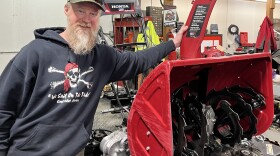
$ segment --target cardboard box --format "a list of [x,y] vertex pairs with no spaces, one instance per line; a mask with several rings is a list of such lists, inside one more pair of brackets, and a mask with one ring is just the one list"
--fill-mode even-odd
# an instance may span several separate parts
[[164,5],[173,5],[173,0],[164,0]]

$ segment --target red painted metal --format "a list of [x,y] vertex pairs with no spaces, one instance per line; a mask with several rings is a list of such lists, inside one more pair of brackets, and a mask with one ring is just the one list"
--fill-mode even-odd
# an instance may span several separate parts
[[183,84],[194,81],[198,79],[197,74],[206,69],[208,70],[207,80],[207,92],[213,89],[220,90],[226,87],[230,87],[235,85],[239,85],[243,87],[250,87],[265,97],[266,102],[266,106],[254,111],[254,113],[258,119],[257,128],[258,134],[265,132],[271,124],[273,119],[273,102],[271,58],[270,53],[259,53],[255,54],[246,54],[242,55],[191,59],[185,60],[167,61],[163,62],[150,73],[138,91],[129,114],[128,123],[128,135],[129,147],[131,151],[131,155],[138,156],[171,156],[173,153],[171,110],[170,96],[172,92]]
[[216,2],[216,0],[195,0],[186,23],[189,27],[189,28],[185,34],[182,39],[182,43],[180,49],[180,59],[184,59],[201,58],[201,54],[200,47],[204,37],[206,33],[206,28],[213,8]]
[[184,36],[181,45],[181,60],[173,60],[165,61],[156,67],[148,76],[140,87],[134,100],[129,115],[127,128],[129,148],[132,156],[173,156],[173,150],[172,118],[171,113],[171,93],[184,84],[196,81],[200,78],[198,73],[207,70],[206,74],[202,75],[207,82],[204,87],[194,82],[190,90],[202,89],[198,87],[206,88],[206,95],[211,89],[221,90],[227,87],[238,85],[242,87],[250,87],[255,91],[263,95],[267,105],[254,111],[258,119],[257,128],[257,135],[266,131],[272,123],[274,111],[272,81],[272,67],[271,54],[267,52],[262,53],[215,57],[201,58],[200,46],[203,38],[210,15],[216,0],[195,0],[190,15],[185,25],[189,25],[192,22],[195,12],[199,14],[198,7],[202,7],[202,12],[206,10],[206,14],[202,14],[204,22],[201,26],[199,32],[190,34],[190,30],[184,35],[193,36],[191,37]]
[[216,46],[212,46],[211,47],[207,47],[203,48],[205,49],[203,53],[201,54],[205,57],[218,57],[223,56],[226,54],[222,51],[218,50]]
[[248,43],[248,32],[240,32],[240,43],[242,47],[254,47],[254,44],[252,43]]

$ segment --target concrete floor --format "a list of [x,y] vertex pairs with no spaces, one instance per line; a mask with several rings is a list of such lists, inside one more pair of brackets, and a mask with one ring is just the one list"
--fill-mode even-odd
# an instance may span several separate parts
[[265,132],[262,134],[264,136],[270,140],[273,141],[277,141],[280,145],[280,129],[279,128],[277,129],[272,127],[270,128]]
[[102,112],[111,109],[111,103],[109,99],[105,98],[101,98],[96,112],[93,125],[93,129],[103,129],[112,131],[117,130],[122,123],[123,116],[124,117],[126,117],[127,119],[128,113],[124,112],[123,114],[119,113],[115,113],[107,112],[109,113],[104,113]]

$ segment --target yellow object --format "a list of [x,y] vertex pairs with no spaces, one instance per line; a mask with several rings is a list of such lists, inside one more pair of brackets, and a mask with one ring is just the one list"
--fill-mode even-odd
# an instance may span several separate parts
[[[147,40],[147,44],[148,48],[158,45],[159,43],[160,45],[160,39],[156,32],[155,28],[154,27],[154,23],[153,25],[152,21],[148,21],[147,24],[145,32]],[[144,43],[145,41],[143,33],[139,33],[137,37],[137,43]],[[142,50],[147,48],[145,45],[138,45],[137,47],[136,45],[135,51]]]

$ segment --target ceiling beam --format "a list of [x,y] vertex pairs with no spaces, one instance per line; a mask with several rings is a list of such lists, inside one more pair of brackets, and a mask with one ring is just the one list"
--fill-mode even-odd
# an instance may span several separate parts
[[271,19],[269,20],[273,20],[273,11],[275,7],[275,0],[267,0],[266,5],[266,16],[267,16]]

